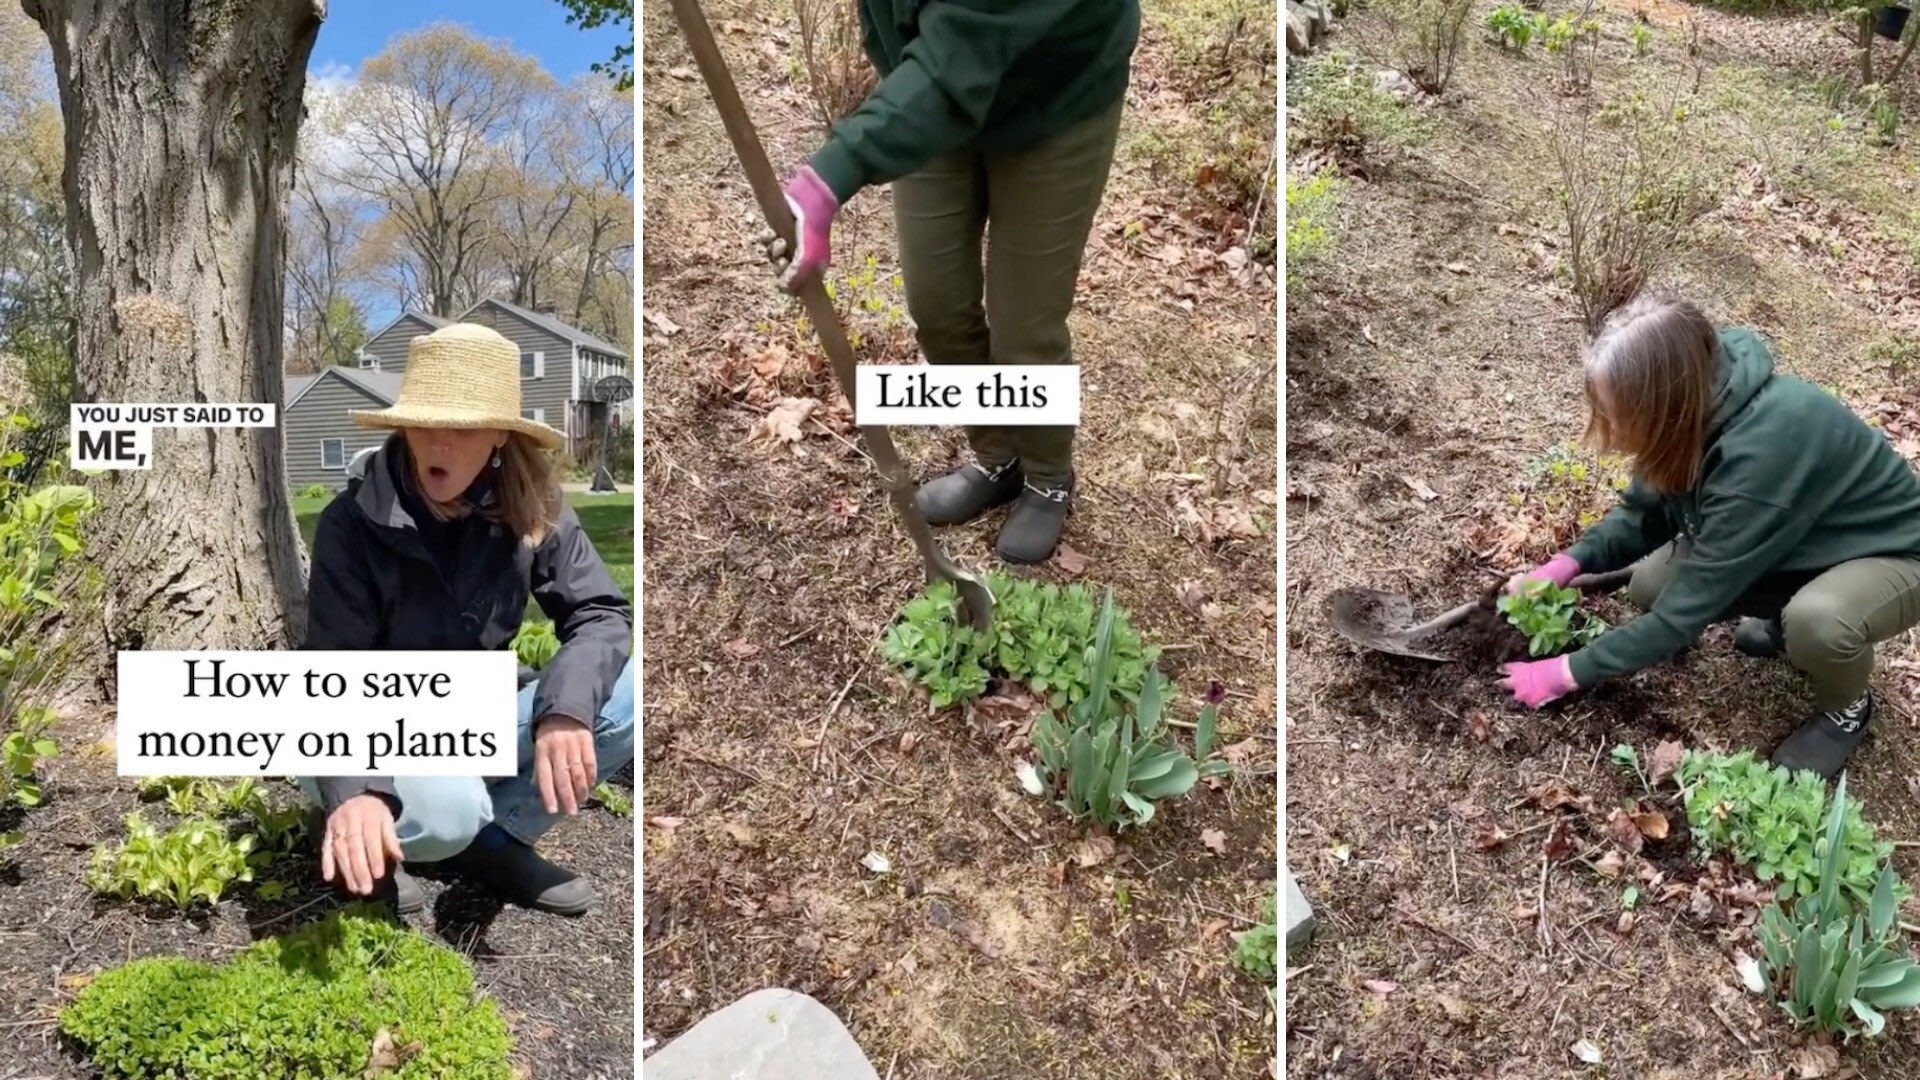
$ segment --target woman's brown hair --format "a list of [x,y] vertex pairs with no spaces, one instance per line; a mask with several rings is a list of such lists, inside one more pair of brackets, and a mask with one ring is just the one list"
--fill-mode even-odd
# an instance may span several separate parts
[[[509,432],[506,443],[497,450],[500,464],[491,477],[491,496],[477,510],[484,519],[504,525],[528,547],[537,547],[558,524],[562,498],[558,470],[552,456],[526,436]],[[439,503],[420,492],[420,496],[437,519],[445,521],[463,516],[469,511],[465,502]]]
[[1589,418],[1585,439],[1591,447],[1630,456],[1633,474],[1657,492],[1670,495],[1690,490],[1698,482],[1715,388],[1718,341],[1715,324],[1691,302],[1651,297],[1632,302],[1612,315],[1590,348],[1584,366]]

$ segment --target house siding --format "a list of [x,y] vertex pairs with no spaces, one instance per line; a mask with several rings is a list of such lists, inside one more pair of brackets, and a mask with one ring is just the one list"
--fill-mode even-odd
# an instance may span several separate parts
[[[286,409],[282,417],[288,478],[291,490],[295,493],[316,482],[334,490],[346,486],[345,463],[360,449],[381,444],[388,433],[357,426],[348,415],[349,410],[381,408],[386,404],[340,377],[323,376],[292,408]],[[322,466],[322,442],[337,437],[345,442],[341,468],[327,468]]]
[[410,313],[363,346],[363,351],[379,359],[379,370],[386,373],[400,374],[405,370],[411,340],[415,337],[431,333],[437,328]]
[[541,409],[543,422],[558,430],[567,431],[567,412],[574,385],[570,362],[573,348],[571,342],[492,304],[483,303],[463,317],[463,321],[489,326],[513,342],[521,352],[543,351],[545,357],[544,378],[523,380],[521,386],[522,410]]

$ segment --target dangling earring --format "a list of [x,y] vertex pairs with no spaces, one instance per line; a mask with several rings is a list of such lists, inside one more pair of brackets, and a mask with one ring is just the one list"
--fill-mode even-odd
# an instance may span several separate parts
[[501,467],[502,461],[497,449],[491,459],[491,468],[498,469]]

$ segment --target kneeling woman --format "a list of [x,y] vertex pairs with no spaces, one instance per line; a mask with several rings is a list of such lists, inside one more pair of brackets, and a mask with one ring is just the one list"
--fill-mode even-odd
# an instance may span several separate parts
[[360,896],[387,894],[404,913],[424,907],[424,895],[401,862],[438,862],[515,903],[559,914],[584,914],[593,899],[589,882],[544,860],[532,847],[560,816],[576,814],[596,782],[626,766],[633,754],[632,610],[563,497],[549,452],[561,443],[560,432],[521,416],[519,349],[489,328],[458,323],[413,340],[397,401],[390,409],[350,414],[362,426],[395,431],[365,463],[364,473],[323,511],[314,537],[306,650],[436,650],[509,648],[531,596],[553,621],[561,647],[549,665],[519,695],[519,776],[490,782],[477,777],[320,778],[306,784],[328,816],[322,843],[322,875]]
[[1646,299],[1619,312],[1593,345],[1584,365],[1590,444],[1631,457],[1633,480],[1619,505],[1567,550],[1528,574],[1564,585],[1576,575],[1635,566],[1629,592],[1646,613],[1567,656],[1508,666],[1505,684],[1518,700],[1534,708],[1575,690],[1661,662],[1695,641],[1711,623],[1741,616],[1734,643],[1744,654],[1785,657],[1811,681],[1816,711],[1776,749],[1774,763],[1833,777],[1863,739],[1874,708],[1869,688],[1875,645],[1920,623],[1920,479],[1882,436],[1831,395],[1808,382],[1776,373],[1768,348],[1752,330],[1715,327],[1693,304]]

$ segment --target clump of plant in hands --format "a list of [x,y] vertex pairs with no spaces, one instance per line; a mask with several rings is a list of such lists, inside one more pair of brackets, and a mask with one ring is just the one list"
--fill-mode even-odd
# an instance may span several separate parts
[[1799,1024],[1850,1039],[1856,1035],[1877,1036],[1884,1031],[1886,1011],[1920,1007],[1920,965],[1915,964],[1895,923],[1900,891],[1898,879],[1890,866],[1878,863],[1870,893],[1863,904],[1854,891],[1862,875],[1847,837],[1857,818],[1847,798],[1843,774],[1817,843],[1808,845],[1820,863],[1815,888],[1794,900],[1789,911],[1779,900],[1764,910],[1758,937],[1766,964],[1761,991],[1777,996],[1784,1010]]
[[1090,657],[1091,691],[1066,710],[1062,718],[1047,712],[1034,721],[1031,737],[1047,780],[1064,783],[1059,805],[1076,819],[1090,819],[1114,829],[1147,824],[1156,814],[1156,802],[1185,794],[1203,777],[1223,775],[1229,768],[1224,761],[1210,759],[1217,723],[1217,701],[1209,700],[1196,723],[1195,755],[1189,758],[1164,722],[1162,689],[1169,684],[1150,668],[1135,706],[1107,692],[1115,666],[1115,633],[1118,617],[1111,590],[1106,593]]
[[1608,629],[1605,621],[1580,607],[1581,593],[1576,589],[1559,587],[1545,579],[1526,579],[1516,591],[1502,594],[1496,602],[1497,608],[1518,631],[1527,638],[1530,654],[1535,657],[1554,656],[1572,645],[1588,643]]
[[[1845,802],[1842,827],[1828,850],[1819,847],[1824,817],[1829,818],[1824,781],[1808,770],[1797,773],[1757,760],[1752,750],[1729,755],[1688,751],[1674,777],[1681,788],[1690,829],[1703,855],[1726,851],[1741,865],[1750,866],[1760,881],[1777,884],[1781,899],[1813,896],[1821,887],[1824,864],[1835,863],[1835,888],[1853,904],[1866,904],[1879,884],[1879,868],[1892,856],[1892,844],[1876,839],[1873,827],[1862,818],[1857,801]],[[1893,887],[1901,900],[1907,895],[1907,886],[1896,881]]]
[[543,669],[558,653],[560,646],[555,629],[550,622],[526,622],[521,625],[511,643],[520,663],[536,670]]
[[370,905],[355,904],[282,937],[261,940],[220,966],[178,957],[148,958],[105,972],[85,987],[59,1017],[62,1030],[109,1080],[157,1080],[166,1076],[197,1080],[257,1080],[262,1076],[377,1077],[381,1080],[512,1080],[512,1037],[496,1003],[479,991],[470,964],[457,953],[383,917]]

